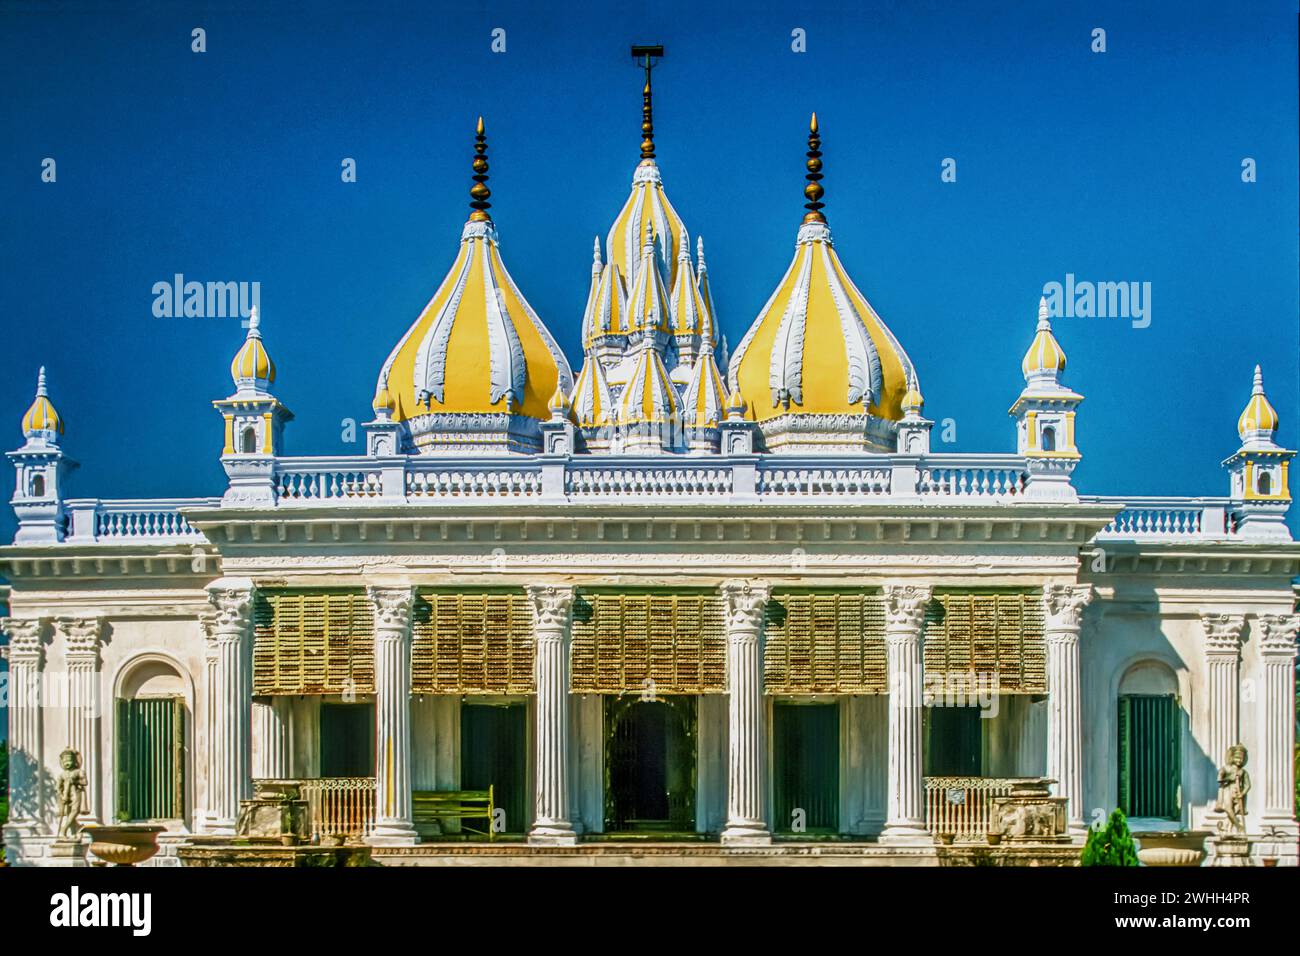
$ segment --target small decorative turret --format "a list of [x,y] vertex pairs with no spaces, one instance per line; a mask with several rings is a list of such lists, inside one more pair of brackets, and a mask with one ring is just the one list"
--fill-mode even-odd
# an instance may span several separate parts
[[68,531],[68,519],[65,511],[63,484],[68,474],[78,465],[65,455],[60,445],[64,424],[49,397],[46,381],[46,369],[40,367],[34,400],[22,419],[21,426],[25,441],[20,448],[6,454],[16,469],[16,486],[11,502],[19,525],[13,543],[19,544],[63,541]]
[[930,434],[933,422],[925,418],[922,413],[924,401],[917,382],[915,368],[908,370],[908,387],[903,397],[901,405],[904,414],[898,426],[897,450],[900,454],[921,455],[930,453]]
[[1284,521],[1292,498],[1289,492],[1289,463],[1296,453],[1277,444],[1276,433],[1280,424],[1279,416],[1265,394],[1261,367],[1256,364],[1251,395],[1237,423],[1241,444],[1237,452],[1223,462],[1230,474],[1230,489],[1237,532],[1242,538],[1261,540],[1291,540],[1291,535]]
[[1021,364],[1026,386],[1008,412],[1017,421],[1017,450],[1025,457],[1030,478],[1025,494],[1044,500],[1077,501],[1077,494],[1070,482],[1070,477],[1081,456],[1075,443],[1075,414],[1084,397],[1061,384],[1060,375],[1066,364],[1065,355],[1052,331],[1046,297],[1040,297],[1035,335]]
[[269,387],[275,383],[276,369],[262,341],[260,330],[260,319],[257,306],[252,307],[248,320],[248,330],[245,341],[232,360],[230,372],[238,394],[250,394],[267,395]]

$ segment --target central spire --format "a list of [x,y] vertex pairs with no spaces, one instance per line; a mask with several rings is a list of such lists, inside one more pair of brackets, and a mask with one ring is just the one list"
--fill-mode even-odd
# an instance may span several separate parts
[[663,57],[664,49],[662,45],[633,45],[631,49],[632,56],[641,61],[645,72],[645,84],[643,90],[643,110],[641,156],[643,164],[653,164],[655,156],[653,124],[651,71],[655,65],[653,61]]
[[820,185],[823,165],[821,159],[819,129],[815,111],[811,118],[806,167],[808,171],[806,177],[808,184],[803,190],[808,201],[804,206],[808,210],[803,219],[804,223],[816,222],[825,223],[826,219],[821,210],[825,205],[821,201],[825,189]]
[[473,179],[475,184],[470,188],[471,201],[470,206],[473,211],[470,216],[470,221],[491,221],[490,215],[487,211],[490,207],[490,190],[486,183],[488,179],[488,162],[484,120],[479,116],[476,129],[475,156],[472,164],[474,172]]

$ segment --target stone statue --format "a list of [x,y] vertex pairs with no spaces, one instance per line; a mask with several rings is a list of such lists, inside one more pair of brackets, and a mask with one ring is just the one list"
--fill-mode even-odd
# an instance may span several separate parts
[[62,840],[76,840],[80,832],[80,825],[77,819],[86,811],[86,796],[87,782],[85,774],[81,767],[81,755],[69,747],[60,754],[61,771],[57,779],[58,819],[56,838]]
[[1245,768],[1248,757],[1246,748],[1240,744],[1234,744],[1228,748],[1225,765],[1218,772],[1218,796],[1215,809],[1224,815],[1217,825],[1221,835],[1244,835],[1246,831],[1246,798],[1251,788],[1250,777]]

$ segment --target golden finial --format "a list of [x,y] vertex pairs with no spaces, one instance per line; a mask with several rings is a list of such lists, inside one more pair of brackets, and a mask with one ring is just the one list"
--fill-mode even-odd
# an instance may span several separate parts
[[642,129],[643,139],[641,145],[641,159],[646,160],[655,158],[652,112],[652,92],[649,71],[647,70],[646,82],[643,91],[643,116]]
[[825,217],[821,211],[825,204],[820,201],[825,192],[820,183],[823,165],[821,160],[819,128],[815,111],[811,118],[806,167],[808,171],[806,177],[808,184],[803,191],[808,201],[804,204],[807,210],[803,222],[826,222]]
[[488,201],[491,193],[486,183],[488,179],[488,163],[484,121],[480,115],[476,129],[475,156],[472,164],[474,172],[473,179],[475,183],[469,191],[472,198],[470,205],[473,211],[470,216],[470,221],[492,221],[487,211],[491,205]]

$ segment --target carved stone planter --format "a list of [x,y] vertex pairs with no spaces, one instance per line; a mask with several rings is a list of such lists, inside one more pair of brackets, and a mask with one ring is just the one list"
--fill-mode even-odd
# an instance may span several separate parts
[[1132,834],[1139,845],[1137,856],[1142,865],[1154,867],[1177,866],[1200,866],[1205,857],[1204,843],[1207,833],[1198,831],[1153,832],[1147,831]]
[[104,862],[120,866],[133,866],[151,859],[158,851],[158,835],[166,830],[166,826],[146,824],[122,824],[118,825],[91,825],[83,828],[90,838],[89,852]]
[[287,780],[257,779],[255,783],[255,793],[253,799],[241,801],[235,834],[240,837],[276,841],[287,847],[307,840],[310,828],[308,804],[302,797],[298,781]]

